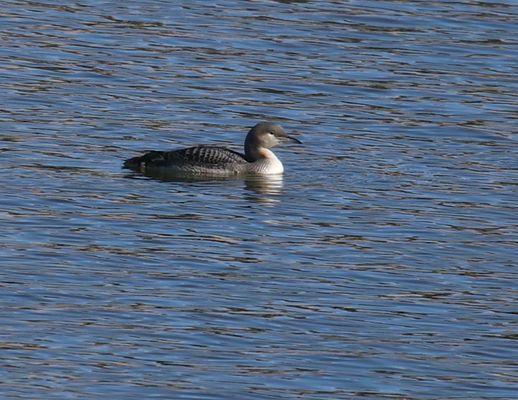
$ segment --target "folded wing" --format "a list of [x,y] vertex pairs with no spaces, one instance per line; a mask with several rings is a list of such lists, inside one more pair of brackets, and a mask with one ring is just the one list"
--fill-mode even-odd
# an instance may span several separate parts
[[126,168],[139,170],[146,168],[189,167],[201,167],[222,168],[230,164],[243,164],[248,163],[243,154],[222,147],[214,146],[202,146],[204,145],[166,152],[162,151],[152,151],[147,153],[142,156],[132,158],[125,161],[123,166]]

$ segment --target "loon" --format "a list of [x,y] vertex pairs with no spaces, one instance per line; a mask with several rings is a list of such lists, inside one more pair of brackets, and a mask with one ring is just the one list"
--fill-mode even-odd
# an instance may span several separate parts
[[260,122],[249,131],[246,137],[244,145],[244,154],[219,146],[203,145],[170,151],[151,151],[141,156],[130,158],[124,162],[122,167],[143,173],[162,172],[181,175],[205,175],[228,176],[242,174],[256,174],[263,175],[283,173],[284,168],[281,162],[273,152],[269,149],[277,145],[284,139],[289,139],[301,144],[301,141],[294,137],[287,135],[282,127],[270,122]]

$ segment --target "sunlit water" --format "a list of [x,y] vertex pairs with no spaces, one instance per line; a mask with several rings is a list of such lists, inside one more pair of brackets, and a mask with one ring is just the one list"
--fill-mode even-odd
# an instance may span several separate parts
[[[0,128],[0,219],[0,395],[6,399],[364,399],[511,399],[517,395],[516,345],[517,101],[517,6],[514,1],[458,2],[324,1],[195,1],[63,2],[49,1],[3,1],[0,13]],[[274,120],[305,143],[276,149],[287,170],[283,177],[195,181],[156,180],[120,169],[123,160],[149,149],[169,149],[200,143],[218,143],[240,150],[248,127],[264,119]]]

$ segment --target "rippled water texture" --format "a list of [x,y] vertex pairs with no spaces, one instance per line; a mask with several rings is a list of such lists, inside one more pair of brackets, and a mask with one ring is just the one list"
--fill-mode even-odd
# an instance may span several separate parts
[[[11,399],[508,399],[516,397],[518,352],[516,344],[517,102],[518,4],[514,1],[276,1],[3,1],[0,10],[0,168],[0,290],[0,398]],[[274,120],[305,143],[276,149],[287,170],[283,177],[195,181],[149,178],[120,169],[123,160],[149,149],[169,149],[200,143],[219,143],[240,150],[247,128],[264,119]]]

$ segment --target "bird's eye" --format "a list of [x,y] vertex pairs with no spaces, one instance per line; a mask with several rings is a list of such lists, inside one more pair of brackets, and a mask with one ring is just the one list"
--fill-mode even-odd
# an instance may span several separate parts
[[268,134],[274,136],[274,133],[270,131],[269,133],[268,131]]

